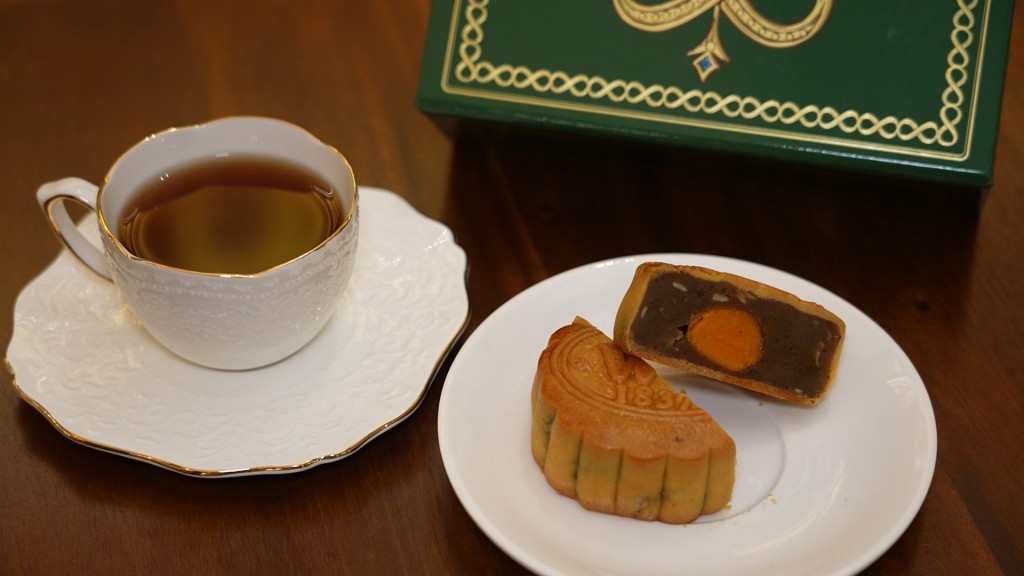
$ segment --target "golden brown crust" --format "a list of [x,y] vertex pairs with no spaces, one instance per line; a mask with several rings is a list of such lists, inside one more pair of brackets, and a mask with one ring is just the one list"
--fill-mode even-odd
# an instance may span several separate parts
[[533,419],[531,445],[533,456],[551,485],[561,494],[577,499],[585,508],[612,514],[671,523],[686,523],[727,506],[735,478],[735,446],[731,438],[710,416],[638,358],[624,353],[610,338],[579,317],[573,323],[554,332],[540,358],[532,392]]
[[[735,385],[773,397],[805,405],[815,405],[827,395],[833,383],[839,363],[842,341],[845,337],[845,324],[838,316],[818,304],[806,301],[780,289],[736,275],[694,266],[679,266],[662,263],[648,262],[638,266],[633,280],[622,300],[615,319],[614,339],[623,349],[646,360],[679,368],[703,376]],[[648,306],[648,290],[652,282],[663,275],[679,273],[695,279],[714,283],[725,283],[737,288],[739,294],[754,299],[782,302],[803,313],[817,318],[834,327],[838,345],[827,366],[821,367],[825,374],[818,390],[796,389],[776,382],[726,370],[712,362],[681,357],[667,346],[646,344],[636,333],[637,319],[646,313]]]

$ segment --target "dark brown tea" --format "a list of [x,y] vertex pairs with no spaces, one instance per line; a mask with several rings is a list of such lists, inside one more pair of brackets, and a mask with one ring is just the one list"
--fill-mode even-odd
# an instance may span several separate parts
[[119,226],[119,237],[127,249],[137,256],[161,264],[181,269],[218,274],[252,274],[262,272],[300,256],[325,241],[343,222],[345,214],[340,200],[330,187],[316,176],[299,167],[266,158],[228,157],[186,166],[171,172],[145,186],[127,206]]

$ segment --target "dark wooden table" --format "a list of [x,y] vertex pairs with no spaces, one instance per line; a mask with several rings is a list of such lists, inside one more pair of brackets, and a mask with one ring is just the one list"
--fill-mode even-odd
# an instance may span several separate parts
[[[1021,447],[1024,405],[1024,10],[1016,13],[994,184],[982,205],[978,193],[693,152],[644,149],[496,129],[454,139],[416,109],[414,100],[430,5],[427,0],[334,1],[2,0],[0,4],[0,345],[10,342],[15,296],[60,250],[33,198],[38,184],[71,174],[98,182],[119,153],[148,133],[237,113],[275,116],[300,124],[347,154],[361,183],[397,191],[426,215],[450,226],[471,261],[468,285],[472,314],[467,335],[506,299],[558,272],[601,259],[646,252],[695,252],[741,258],[791,272],[835,292],[874,319],[898,342],[919,370],[933,402],[940,441],[933,483],[919,514],[899,541],[865,572],[871,574],[1024,574],[1024,459]],[[17,394],[5,370],[0,378],[0,574],[282,574],[301,573],[516,574],[525,571],[482,533],[461,506],[446,477],[437,442],[438,403],[450,359],[441,368],[423,404],[410,418],[348,458],[293,475],[202,480],[77,445],[60,434]]]

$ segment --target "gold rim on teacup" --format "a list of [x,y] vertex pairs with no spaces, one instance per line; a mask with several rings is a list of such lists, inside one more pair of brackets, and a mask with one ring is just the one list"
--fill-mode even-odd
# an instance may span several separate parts
[[[351,275],[358,238],[358,189],[353,170],[346,157],[305,130],[287,122],[270,118],[237,116],[155,132],[120,155],[99,187],[74,177],[44,184],[36,195],[60,241],[89,268],[115,283],[120,296],[151,335],[177,354],[200,365],[225,369],[249,369],[279,361],[305,346],[328,322]],[[273,162],[282,162],[315,175],[339,198],[339,220],[316,244],[297,255],[259,271],[235,273],[193,270],[160,263],[133,253],[109,224],[120,219],[143,190],[158,176],[220,158]],[[86,238],[67,212],[66,202],[77,203],[96,213],[101,246]]]

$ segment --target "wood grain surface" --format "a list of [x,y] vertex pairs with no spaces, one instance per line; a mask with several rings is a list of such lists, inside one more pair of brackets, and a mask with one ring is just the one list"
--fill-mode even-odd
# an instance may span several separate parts
[[[431,3],[426,0],[329,1],[1,0],[0,8],[0,345],[10,342],[16,296],[61,250],[36,203],[35,188],[47,181],[73,174],[98,183],[121,152],[148,133],[228,115],[251,114],[277,117],[299,124],[345,153],[362,184],[394,190],[424,214],[449,226],[469,256],[470,333],[499,305],[534,283],[578,265],[641,252],[694,252],[741,258],[794,273],[841,296],[879,323],[909,355],[928,388],[938,425],[938,461],[929,495],[907,532],[865,574],[1024,574],[1024,456],[1024,123],[1024,13],[1016,11],[994,182],[987,194],[743,158],[481,126],[447,132],[413,105]],[[527,572],[480,531],[461,506],[446,477],[437,442],[437,408],[449,357],[419,411],[347,459],[294,475],[201,480],[83,447],[65,438],[17,394],[5,370],[0,379],[0,574],[519,574]]]

